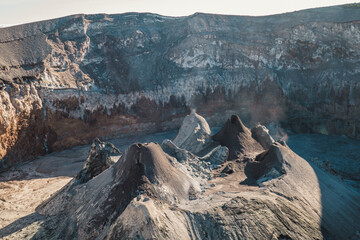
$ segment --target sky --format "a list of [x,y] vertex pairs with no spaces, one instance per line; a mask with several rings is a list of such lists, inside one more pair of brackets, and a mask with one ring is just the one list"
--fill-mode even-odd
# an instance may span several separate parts
[[141,12],[150,12],[170,16],[182,16],[189,15],[198,12],[239,15],[254,15],[252,16],[267,15],[288,12],[310,8],[337,5],[350,3],[354,3],[354,0],[350,1],[342,0],[245,0],[175,0],[82,0],[0,0],[0,25],[14,25],[31,22],[55,18],[75,14],[83,13],[87,14],[96,13],[108,13]]

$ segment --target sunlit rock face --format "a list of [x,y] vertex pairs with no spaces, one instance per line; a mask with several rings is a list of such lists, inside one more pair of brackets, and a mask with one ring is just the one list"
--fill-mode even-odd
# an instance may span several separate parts
[[96,137],[159,131],[179,127],[182,118],[193,108],[208,119],[211,125],[223,122],[232,114],[239,114],[244,122],[252,127],[259,123],[280,122],[283,126],[298,132],[317,132],[327,134],[343,134],[353,137],[359,137],[360,129],[360,85],[359,80],[360,9],[354,6],[337,6],[264,17],[222,16],[198,13],[187,17],[172,18],[151,14],[128,13],[119,15],[80,15],[0,29],[0,152],[2,169],[17,161],[21,161],[33,156],[90,142]]

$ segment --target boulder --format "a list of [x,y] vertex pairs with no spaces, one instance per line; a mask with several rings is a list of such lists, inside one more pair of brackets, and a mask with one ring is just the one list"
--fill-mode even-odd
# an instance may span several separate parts
[[260,125],[255,126],[251,131],[252,135],[253,138],[259,142],[264,149],[269,149],[271,145],[275,142],[271,135],[270,136],[269,131],[265,126],[258,124]]
[[180,148],[184,149],[195,154],[197,154],[201,152],[213,143],[213,141],[210,136],[211,132],[210,128],[207,122],[203,117],[192,111],[183,121],[179,131],[175,138],[174,137],[173,143]]

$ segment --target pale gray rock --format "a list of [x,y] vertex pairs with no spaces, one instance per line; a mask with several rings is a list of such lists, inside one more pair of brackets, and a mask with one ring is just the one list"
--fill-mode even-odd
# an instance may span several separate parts
[[269,149],[271,145],[275,142],[271,135],[270,136],[269,131],[265,126],[258,124],[260,125],[258,125],[251,129],[251,131],[253,138],[259,142],[262,146],[265,149]]
[[[176,158],[178,162],[182,164],[182,168],[195,178],[200,178],[199,180],[203,185],[207,184],[201,179],[211,179],[211,171],[227,160],[229,152],[227,147],[221,146],[213,140],[210,135],[211,131],[207,122],[203,117],[193,112],[191,114],[185,117],[179,130],[179,131],[173,141],[167,139],[162,142],[161,146],[164,151],[170,155]],[[207,153],[203,156],[198,156],[199,151],[201,153]],[[176,141],[182,147],[180,147],[174,142]]]
[[199,115],[193,110],[189,115],[185,117],[183,121],[179,131],[175,138],[174,137],[173,143],[180,148],[184,149],[195,154],[201,152],[213,143],[213,141],[210,136],[211,132],[210,128],[207,122],[203,117]]
[[218,167],[221,162],[221,160],[225,161],[227,159],[219,159],[217,164],[211,164],[211,162],[205,161],[201,158],[194,154],[184,149],[177,147],[172,141],[167,139],[163,141],[162,145],[161,145],[165,152],[166,152],[173,156],[178,160],[179,164],[174,165],[186,172],[194,178],[198,180],[202,185],[205,185],[207,179],[211,179],[211,170]]
[[228,159],[229,151],[227,147],[218,145],[209,152],[204,156],[200,158],[200,159],[204,161],[209,162],[214,165],[216,165],[220,164],[224,162]]

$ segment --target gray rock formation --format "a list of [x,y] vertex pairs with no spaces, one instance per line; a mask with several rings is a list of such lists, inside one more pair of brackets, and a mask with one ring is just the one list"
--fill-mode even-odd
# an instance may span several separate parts
[[164,140],[161,146],[165,152],[174,157],[178,160],[180,164],[174,164],[179,168],[183,170],[183,171],[187,173],[195,179],[197,179],[202,185],[206,184],[206,180],[211,179],[211,173],[212,169],[217,168],[220,163],[226,160],[226,158],[219,158],[217,164],[211,164],[211,162],[205,161],[196,155],[184,149],[178,147],[170,140]]
[[0,142],[0,156],[5,167],[33,156],[90,142],[96,137],[110,136],[170,129],[180,126],[181,120],[194,107],[207,118],[211,125],[222,122],[231,114],[240,114],[246,124],[280,122],[283,126],[298,132],[316,132],[326,134],[343,134],[353,137],[359,137],[360,131],[359,113],[360,95],[359,74],[360,10],[355,4],[325,8],[313,9],[278,15],[259,17],[214,15],[198,13],[187,17],[168,17],[145,13],[129,13],[118,15],[77,15],[45,21],[0,29]]
[[166,140],[162,143],[162,147],[164,151],[173,156],[177,155],[179,161],[184,161],[188,155],[196,155],[204,160],[212,163],[217,164],[224,162],[228,156],[228,148],[219,146],[219,142],[214,141],[211,136],[211,131],[209,126],[207,122],[203,117],[193,111],[185,117],[177,134],[172,141],[170,140]]
[[251,129],[252,137],[259,142],[264,149],[269,149],[271,145],[275,142],[271,135],[270,136],[269,131],[265,126],[259,125],[258,125]]
[[287,164],[284,159],[280,151],[280,146],[284,146],[279,143],[273,143],[269,149],[265,151],[260,154],[252,161],[248,162],[245,169],[245,173],[248,177],[246,180],[247,184],[251,184],[254,180],[257,185],[272,179],[277,178],[286,173],[285,165]]
[[192,113],[185,117],[179,130],[173,141],[168,139],[164,140],[161,145],[162,149],[168,154],[173,157],[175,157],[180,164],[177,164],[177,167],[182,169],[199,182],[202,186],[206,185],[208,180],[212,178],[211,174],[212,170],[217,168],[228,159],[229,151],[227,147],[221,146],[210,137],[211,131],[207,122],[204,118],[193,111]]
[[185,118],[183,122],[178,133],[172,142],[178,147],[187,150],[196,154],[203,152],[207,148],[213,144],[213,141],[210,136],[211,135],[211,131],[209,126],[205,119],[201,116],[197,114],[193,111],[187,116]]
[[[240,147],[244,154],[237,155],[236,159],[227,161],[227,167],[218,170],[227,173],[223,176],[218,176],[215,169],[209,173],[214,177],[200,181],[198,177],[203,169],[200,162],[191,160],[196,155],[184,149],[179,148],[169,140],[164,143],[181,153],[180,161],[166,154],[159,145],[154,143],[144,144],[137,143],[130,146],[118,162],[91,180],[70,190],[64,188],[39,207],[37,211],[48,216],[40,230],[34,235],[34,239],[212,239],[355,239],[360,222],[359,201],[360,193],[349,188],[337,178],[310,164],[296,154],[285,144],[273,143],[268,150],[263,150],[259,156],[257,148]],[[231,123],[252,135],[236,116],[232,116],[221,131],[223,137]],[[254,138],[250,143],[243,142],[249,138],[241,138],[236,144],[247,146],[253,145]],[[189,160],[193,166],[189,175]],[[254,181],[258,186],[252,186],[250,180]],[[254,160],[247,158],[258,155]]]
[[55,196],[50,198],[42,203],[37,207],[37,211],[43,214],[50,216],[58,214],[60,212],[64,211],[67,206],[68,208],[69,199],[72,199],[77,193],[76,188],[77,190],[78,186],[86,183],[96,177],[109,168],[114,164],[111,159],[111,156],[116,156],[121,157],[122,153],[112,143],[108,142],[103,142],[96,138],[93,142],[88,153],[88,155],[84,163],[83,167],[75,177],[58,192]]
[[229,151],[227,147],[218,145],[214,148],[204,156],[202,157],[201,158],[202,161],[210,162],[211,164],[216,165],[222,163],[227,160],[229,155]]
[[121,155],[121,152],[111,143],[106,143],[102,142],[98,139],[95,139],[91,146],[86,160],[83,168],[75,178],[77,183],[81,184],[87,182],[91,179],[98,175],[112,165],[112,162],[110,156],[112,154]]

